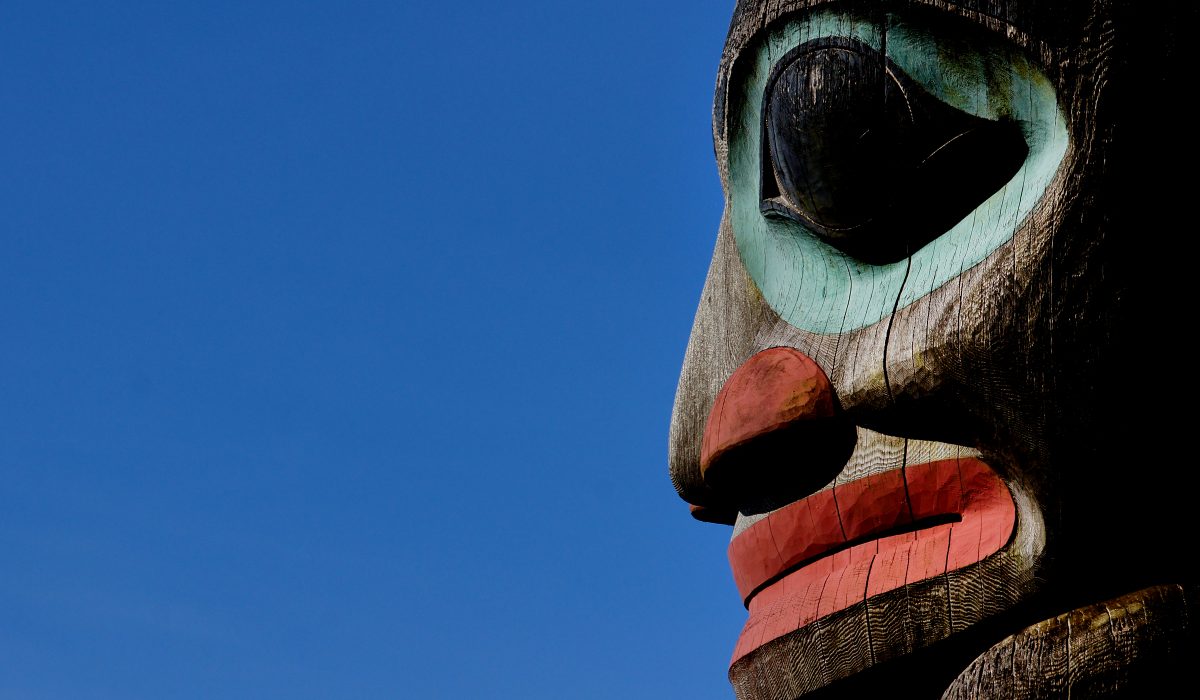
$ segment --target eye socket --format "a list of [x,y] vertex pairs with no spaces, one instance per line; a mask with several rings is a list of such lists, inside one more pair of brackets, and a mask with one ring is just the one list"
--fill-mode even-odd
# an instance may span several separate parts
[[800,45],[775,66],[766,88],[761,207],[763,215],[796,220],[835,248],[871,264],[899,261],[947,231],[1006,183],[1024,163],[1029,147],[1015,122],[986,120],[952,107],[929,93],[879,52],[863,42],[847,38],[823,38]]

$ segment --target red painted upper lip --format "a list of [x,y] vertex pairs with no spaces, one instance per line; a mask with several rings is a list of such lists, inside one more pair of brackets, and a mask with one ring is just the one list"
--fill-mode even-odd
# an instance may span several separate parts
[[957,532],[946,567],[961,560],[964,565],[978,561],[980,550],[996,551],[1009,539],[1013,529],[1015,510],[1010,494],[997,475],[983,461],[972,457],[937,461],[888,471],[827,489],[775,511],[742,532],[730,544],[729,555],[737,586],[747,605],[756,592],[780,576],[830,554],[865,546],[873,553],[879,553],[881,540],[897,535],[904,544],[913,540],[915,531],[952,525]]

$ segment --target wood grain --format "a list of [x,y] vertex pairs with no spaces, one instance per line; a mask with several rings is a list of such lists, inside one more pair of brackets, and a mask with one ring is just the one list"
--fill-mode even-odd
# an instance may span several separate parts
[[1194,595],[1188,595],[1182,586],[1158,586],[1132,593],[1101,603],[1083,607],[1033,625],[1000,641],[968,666],[942,696],[947,700],[982,700],[990,697],[1017,700],[1053,697],[1161,697],[1187,693],[1198,648],[1193,622],[1196,612]]
[[[1128,0],[912,0],[892,3],[821,0],[739,0],[717,74],[713,138],[727,205],[679,382],[671,431],[671,476],[678,493],[711,520],[735,523],[731,551],[770,550],[759,562],[734,566],[741,588],[788,565],[786,550],[812,532],[865,528],[869,505],[896,498],[884,475],[897,468],[939,487],[907,495],[909,507],[971,498],[971,478],[962,465],[978,457],[996,470],[1012,497],[1016,531],[1002,543],[987,515],[912,533],[910,548],[866,543],[834,553],[825,568],[768,585],[735,652],[729,675],[738,698],[839,697],[887,692],[908,697],[1141,697],[1182,676],[1180,659],[1194,653],[1192,595],[1179,585],[1195,581],[1186,550],[1200,486],[1187,465],[1193,431],[1194,345],[1180,340],[1180,330],[1195,325],[1187,248],[1194,225],[1191,167],[1200,149],[1191,115],[1190,29],[1200,16],[1194,3],[1143,4]],[[797,46],[830,35],[878,49],[933,96],[981,118],[1019,124],[1030,153],[1014,180],[945,233],[897,260],[826,245],[800,221],[767,222],[760,211],[761,177],[778,174],[762,145],[767,78]],[[747,497],[704,479],[700,444],[718,392],[748,359],[769,348],[789,348],[811,359],[828,377],[836,410],[855,426],[856,447],[836,476],[804,488],[829,494],[829,508],[786,510],[812,494],[759,493],[774,512],[757,513]],[[865,87],[830,68],[819,99],[838,101]],[[921,465],[959,459],[958,471],[922,472]],[[803,447],[799,447],[778,469],[801,469]],[[791,180],[793,189],[823,186]],[[821,201],[800,191],[794,201]]]

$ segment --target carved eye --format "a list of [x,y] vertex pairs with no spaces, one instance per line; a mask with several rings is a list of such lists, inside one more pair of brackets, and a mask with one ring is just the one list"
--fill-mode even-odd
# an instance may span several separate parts
[[766,89],[761,210],[765,215],[786,217],[804,225],[829,244],[866,262],[880,264],[900,260],[951,228],[1008,181],[1024,161],[1029,150],[1017,123],[984,119],[956,109],[930,94],[880,53],[864,43],[849,38],[825,38],[800,45],[777,64]]

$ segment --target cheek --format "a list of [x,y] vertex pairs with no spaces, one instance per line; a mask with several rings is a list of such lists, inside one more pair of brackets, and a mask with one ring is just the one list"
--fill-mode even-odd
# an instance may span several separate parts
[[1016,446],[1028,453],[1040,450],[1048,438],[1047,411],[1068,390],[1065,372],[1073,372],[1071,355],[1065,352],[1081,329],[1082,315],[1065,313],[1064,296],[1056,291],[1057,277],[1069,278],[1071,269],[1055,258],[1057,244],[1063,242],[1062,210],[1051,205],[1067,181],[1064,173],[1047,189],[1051,196],[1025,220],[1011,240],[998,247],[988,257],[895,313],[890,320],[885,359],[889,394],[896,407],[909,407],[920,421],[923,413],[943,417],[946,432],[936,437],[993,449]]

